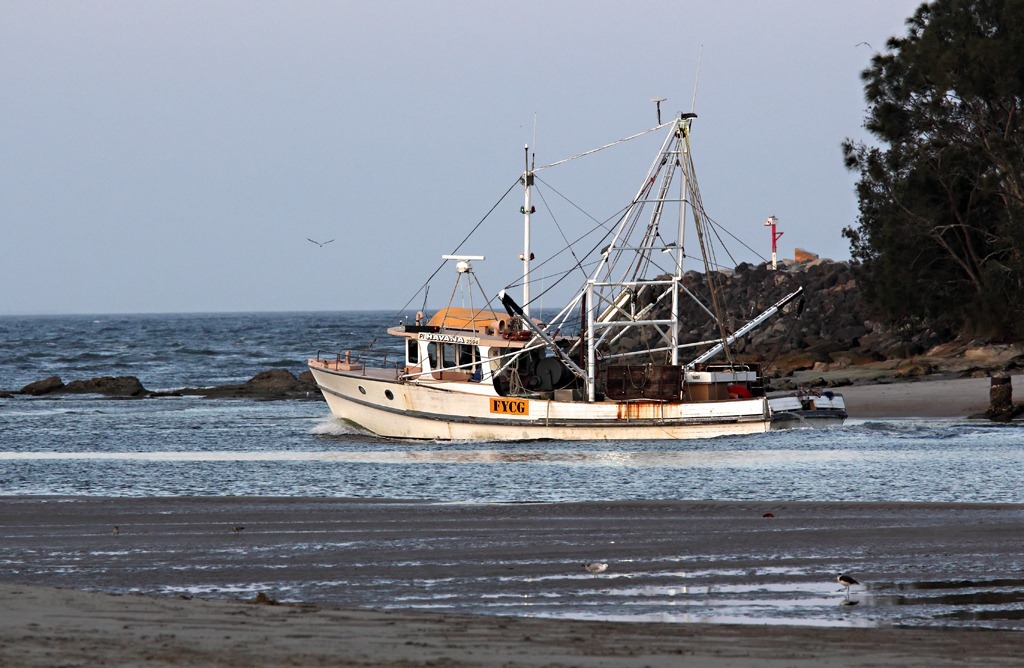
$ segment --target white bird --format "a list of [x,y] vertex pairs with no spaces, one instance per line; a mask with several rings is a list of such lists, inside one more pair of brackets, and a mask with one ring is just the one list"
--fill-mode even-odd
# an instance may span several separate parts
[[608,563],[596,562],[592,562],[588,563],[584,563],[583,566],[587,571],[593,574],[598,574],[604,572],[608,567]]
[[849,596],[850,587],[856,585],[860,584],[857,580],[846,574],[841,573],[837,575],[837,579],[838,583],[842,585],[846,590],[847,596]]
[[336,239],[331,239],[322,243],[307,237],[307,240],[317,245],[322,248],[324,246],[334,241]]

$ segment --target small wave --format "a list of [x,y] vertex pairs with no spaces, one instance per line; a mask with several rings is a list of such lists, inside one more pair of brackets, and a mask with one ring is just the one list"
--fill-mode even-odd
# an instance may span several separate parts
[[287,369],[302,368],[306,366],[304,361],[300,361],[295,359],[280,359],[266,362],[271,368],[283,368]]
[[104,360],[117,355],[117,353],[107,352],[97,352],[85,351],[69,357],[67,361],[70,363],[87,360]]
[[337,418],[330,418],[316,425],[307,432],[313,435],[340,436],[362,435],[360,431],[351,425]]
[[997,424],[985,421],[959,419],[955,418],[939,419],[903,418],[882,420],[874,419],[847,425],[846,429],[853,435],[859,434],[875,438],[883,436],[896,440],[913,439],[922,439],[930,441],[953,439],[959,440],[968,439],[1009,428],[1014,429],[1014,425]]
[[225,354],[221,351],[206,349],[200,349],[183,347],[177,351],[178,354],[185,355],[208,356],[219,356]]

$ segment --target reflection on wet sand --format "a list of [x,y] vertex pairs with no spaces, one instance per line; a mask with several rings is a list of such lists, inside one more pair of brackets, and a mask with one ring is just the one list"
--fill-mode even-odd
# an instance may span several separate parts
[[[477,504],[364,499],[227,497],[112,498],[0,496],[0,578],[22,583],[112,591],[251,599],[261,592],[276,600],[371,608],[407,608],[440,611],[582,619],[681,622],[694,621],[853,627],[876,626],[978,627],[1023,630],[1024,587],[1018,553],[1007,549],[1006,537],[1024,532],[1024,517],[1019,506],[956,504],[869,504],[738,501]],[[864,584],[849,596],[837,586],[835,573],[848,568]],[[589,559],[609,564],[598,576],[579,567]]]

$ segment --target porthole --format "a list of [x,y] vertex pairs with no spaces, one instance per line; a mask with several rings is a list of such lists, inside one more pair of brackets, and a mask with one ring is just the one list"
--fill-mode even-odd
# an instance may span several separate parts
[[367,393],[366,389],[362,386],[358,386],[358,389],[361,394],[366,395]]
[[394,396],[393,392],[389,389],[384,391],[385,397],[389,400],[393,400]]

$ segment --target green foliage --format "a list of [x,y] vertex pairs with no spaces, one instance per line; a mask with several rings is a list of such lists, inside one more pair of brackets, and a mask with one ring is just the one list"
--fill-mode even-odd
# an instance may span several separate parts
[[880,316],[895,324],[918,324],[995,337],[1024,339],[1024,137],[1020,134],[1024,105],[1024,3],[1020,0],[937,0],[921,6],[907,22],[907,37],[889,39],[885,54],[876,54],[862,76],[869,108],[864,127],[877,139],[877,147],[847,140],[843,146],[847,168],[860,174],[857,188],[861,213],[856,226],[845,229],[853,257],[861,263],[865,296]]

